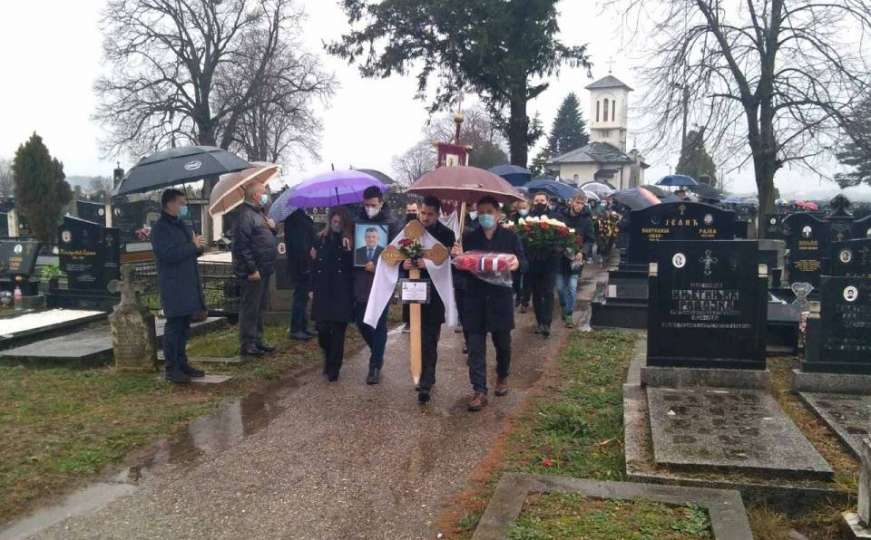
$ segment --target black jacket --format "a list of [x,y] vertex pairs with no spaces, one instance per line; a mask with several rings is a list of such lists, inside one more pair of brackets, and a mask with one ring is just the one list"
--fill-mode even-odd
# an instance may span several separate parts
[[[550,249],[546,250],[536,249],[531,249],[525,245],[527,255],[530,262],[529,273],[541,274],[548,273],[556,273],[560,268],[560,263],[561,253]],[[529,212],[529,217],[540,217],[545,216],[555,219],[559,219],[559,213],[555,210],[546,209],[541,212],[534,209]]]
[[295,285],[301,281],[307,282],[310,276],[311,262],[310,252],[316,238],[313,220],[301,208],[291,213],[284,221],[284,230],[288,272],[291,282]]
[[166,317],[190,316],[206,309],[202,292],[197,260],[200,251],[192,241],[193,233],[189,225],[176,217],[163,213],[151,230],[151,242],[156,259],[161,302]]
[[324,236],[318,236],[315,241],[316,257],[312,264],[312,289],[313,293],[312,308],[312,319],[316,321],[351,322],[354,318],[354,302],[351,276],[353,269],[353,252],[342,247],[342,236],[331,232]]
[[[427,325],[435,325],[445,323],[445,308],[443,302],[434,285],[430,281],[430,303],[422,305],[421,312],[422,324]],[[455,243],[455,234],[451,229],[439,222],[437,222],[434,226],[426,230],[449,251]],[[428,271],[421,269],[420,274],[421,279],[429,279]]]
[[[466,331],[472,333],[480,333],[514,329],[514,288],[490,284],[466,272],[467,276],[463,313],[463,326]],[[519,272],[527,272],[528,264],[521,241],[515,233],[502,227],[497,227],[492,239],[488,240],[481,229],[466,234],[463,239],[463,250],[508,253],[514,254],[519,259]]]
[[[596,241],[596,236],[594,224],[594,219],[588,208],[584,208],[580,214],[574,215],[570,209],[565,210],[562,215],[557,218],[564,223],[570,228],[575,229],[576,233],[582,236],[583,240],[583,245],[582,250],[584,254],[585,258],[590,258]],[[563,273],[577,273],[578,271],[571,271],[571,262],[565,255],[562,259],[561,269]]]
[[246,276],[258,271],[263,276],[271,275],[274,269],[274,264],[277,257],[277,241],[275,233],[266,223],[266,218],[260,209],[246,202],[239,207],[233,230],[232,254],[234,273],[240,277]]
[[[392,241],[400,231],[402,227],[393,219],[388,208],[384,205],[381,211],[374,219],[369,219],[365,213],[365,209],[361,209],[356,221],[356,225],[377,224],[386,224],[388,227],[388,242]],[[372,284],[374,280],[374,272],[369,272],[361,267],[355,267],[353,271],[353,275],[354,295],[357,301],[364,304],[367,303]]]

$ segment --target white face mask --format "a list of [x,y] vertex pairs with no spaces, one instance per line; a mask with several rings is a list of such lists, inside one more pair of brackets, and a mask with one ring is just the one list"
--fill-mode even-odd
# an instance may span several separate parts
[[365,212],[367,216],[371,219],[374,218],[380,213],[381,209],[381,205],[374,207],[365,206]]
[[471,211],[470,210],[469,215],[472,220],[476,219],[478,215],[477,211]]

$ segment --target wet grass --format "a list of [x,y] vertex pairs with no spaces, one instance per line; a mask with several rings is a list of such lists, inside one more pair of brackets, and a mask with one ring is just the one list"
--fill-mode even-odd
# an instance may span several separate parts
[[551,493],[531,495],[525,502],[523,510],[509,531],[508,540],[551,540],[577,538],[587,540],[664,540],[713,539],[706,509],[696,506],[675,506],[647,501],[623,501],[591,499],[578,494]]
[[[28,369],[21,367],[0,367],[0,524],[32,508],[44,499],[54,497],[91,478],[109,464],[119,462],[132,450],[172,434],[197,417],[209,412],[227,398],[247,395],[300,366],[319,362],[321,357],[315,340],[301,343],[287,339],[285,324],[266,327],[266,339],[278,349],[274,356],[253,361],[241,366],[207,367],[208,372],[223,372],[236,375],[231,382],[215,387],[173,386],[159,380],[156,373],[117,373],[110,368],[80,370],[68,369]],[[229,327],[191,340],[188,356],[236,356],[238,352],[238,327]],[[349,329],[346,354],[351,354],[363,343],[356,331]]]

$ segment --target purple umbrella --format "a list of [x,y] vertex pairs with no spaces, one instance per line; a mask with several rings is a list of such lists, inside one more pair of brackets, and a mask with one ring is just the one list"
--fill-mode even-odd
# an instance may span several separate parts
[[285,204],[298,208],[328,207],[349,204],[358,203],[363,200],[363,191],[370,186],[378,187],[383,193],[385,187],[379,180],[364,172],[357,170],[340,170],[321,174],[306,180],[292,188],[292,194],[287,200]]

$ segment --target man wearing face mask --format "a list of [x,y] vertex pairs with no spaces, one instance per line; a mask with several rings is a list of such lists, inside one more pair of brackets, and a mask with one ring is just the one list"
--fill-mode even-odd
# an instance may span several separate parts
[[246,186],[244,203],[239,207],[233,231],[232,255],[234,272],[241,283],[241,296],[239,313],[240,347],[240,355],[257,357],[273,352],[274,348],[263,341],[263,313],[268,303],[269,280],[273,273],[275,261],[277,257],[277,241],[274,221],[265,215],[265,206],[270,202],[265,185],[259,183]]
[[[355,318],[358,329],[370,350],[370,357],[369,370],[366,381],[367,384],[379,384],[387,338],[387,311],[386,308],[374,329],[363,322],[364,316],[378,261],[370,261],[363,266],[354,268],[353,275],[355,303]],[[355,223],[364,225],[375,224],[388,225],[388,240],[392,240],[400,231],[400,226],[391,218],[389,210],[384,205],[383,195],[377,187],[371,186],[364,191],[363,208]]]
[[194,233],[189,225],[183,220],[188,214],[184,192],[171,188],[164,191],[161,197],[162,214],[151,230],[151,240],[157,264],[161,303],[166,319],[163,341],[167,380],[174,383],[187,383],[193,378],[203,377],[205,373],[190,366],[185,351],[192,316],[206,311],[198,269],[197,259],[205,244],[204,238]]
[[[527,254],[531,263],[527,275],[530,287],[537,326],[535,332],[549,338],[553,314],[554,292],[557,271],[558,271],[560,253],[547,249],[529,249]],[[557,217],[549,210],[547,194],[539,192],[535,194],[530,215],[534,217],[547,216],[553,218]]]
[[583,243],[581,250],[573,250],[565,253],[561,259],[561,263],[557,275],[557,288],[564,324],[569,328],[573,326],[573,320],[572,315],[576,301],[578,281],[583,271],[584,264],[592,255],[592,250],[595,243],[595,234],[593,217],[586,205],[587,201],[586,196],[582,190],[570,200],[568,208],[558,218],[568,227],[575,230],[577,234],[581,236]]
[[[514,271],[512,275],[514,293],[515,297],[515,307],[520,306],[520,313],[526,313],[530,302],[531,292],[528,276],[524,272]],[[514,203],[514,213],[510,218],[515,227],[519,224],[520,219],[524,219],[529,216],[529,202],[525,200]]]

